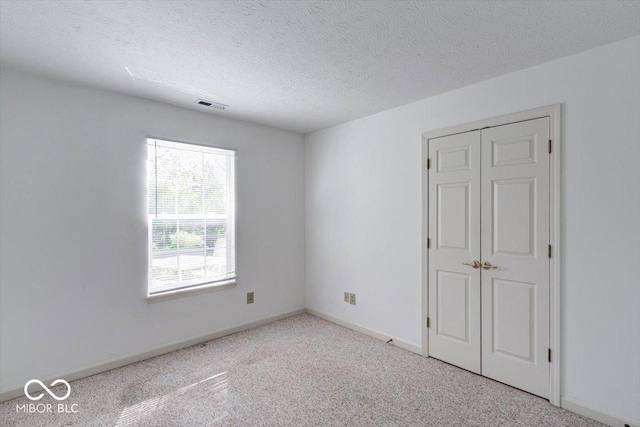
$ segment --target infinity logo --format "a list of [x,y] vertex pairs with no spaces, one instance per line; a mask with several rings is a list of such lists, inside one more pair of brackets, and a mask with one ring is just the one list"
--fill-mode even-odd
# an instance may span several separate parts
[[52,392],[44,383],[37,379],[32,379],[25,384],[24,389],[25,394],[30,400],[35,401],[40,400],[44,395],[44,393],[40,393],[39,395],[35,396],[31,396],[28,391],[29,384],[35,383],[39,384],[50,396],[59,401],[64,400],[68,398],[71,392],[71,388],[68,382],[62,379],[58,379],[52,382],[50,386],[52,387],[59,384],[63,384],[67,387],[67,391],[65,395],[61,397],[59,397]]

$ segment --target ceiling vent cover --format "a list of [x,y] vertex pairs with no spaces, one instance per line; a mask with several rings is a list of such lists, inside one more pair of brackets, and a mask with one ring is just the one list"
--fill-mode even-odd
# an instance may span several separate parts
[[224,110],[229,106],[224,104],[212,101],[210,101],[202,99],[198,99],[195,103],[197,104],[205,107],[212,108],[220,110]]

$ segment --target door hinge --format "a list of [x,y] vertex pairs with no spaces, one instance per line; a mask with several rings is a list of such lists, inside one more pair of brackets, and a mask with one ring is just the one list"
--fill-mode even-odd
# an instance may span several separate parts
[[426,166],[428,170],[429,169],[431,168],[431,161],[429,157],[427,160]]
[[428,317],[427,316],[426,323],[427,328],[430,328],[430,318]]
[[552,246],[550,245],[548,245],[548,258],[552,258]]
[[548,143],[548,152],[551,153],[552,153],[552,140],[549,140]]
[[552,360],[551,355],[551,350],[549,347],[548,352],[548,361],[550,364]]
[[427,248],[428,250],[431,246],[430,238],[427,238]]

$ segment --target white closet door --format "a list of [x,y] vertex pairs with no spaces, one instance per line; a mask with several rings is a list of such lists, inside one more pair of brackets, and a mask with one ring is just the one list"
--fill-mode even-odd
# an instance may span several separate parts
[[549,345],[549,260],[548,255],[549,233],[549,163],[548,144],[550,128],[549,118],[542,118],[482,130],[482,191],[482,226],[482,263],[491,263],[491,269],[481,269],[482,293],[481,299],[482,327],[482,375],[546,398],[549,394],[549,366],[547,353]]
[[468,265],[480,259],[480,147],[481,131],[474,131],[430,140],[428,148],[431,165],[429,172],[429,234],[432,244],[428,251],[429,303],[430,326],[429,331],[429,355],[480,374],[480,269]]

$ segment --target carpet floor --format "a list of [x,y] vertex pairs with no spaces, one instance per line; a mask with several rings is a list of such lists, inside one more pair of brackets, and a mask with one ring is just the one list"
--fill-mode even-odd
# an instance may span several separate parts
[[[32,403],[25,396],[0,404],[0,418],[5,426],[229,426],[602,426],[596,422],[551,405],[545,400],[431,358],[426,358],[307,314],[303,314],[72,382],[67,405],[76,404],[77,413],[20,413],[15,406]],[[46,394],[39,403],[58,403]]]

